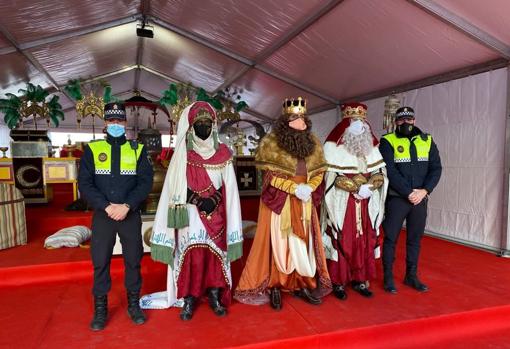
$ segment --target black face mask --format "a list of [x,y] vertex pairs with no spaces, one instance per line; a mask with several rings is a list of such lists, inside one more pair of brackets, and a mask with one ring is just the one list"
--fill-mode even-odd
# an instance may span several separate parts
[[195,133],[200,139],[205,140],[208,138],[211,133],[212,126],[211,122],[198,122],[193,125],[193,126]]
[[414,129],[414,125],[406,122],[402,123],[404,124],[398,125],[397,125],[396,129],[397,133],[403,136],[407,137],[411,135]]

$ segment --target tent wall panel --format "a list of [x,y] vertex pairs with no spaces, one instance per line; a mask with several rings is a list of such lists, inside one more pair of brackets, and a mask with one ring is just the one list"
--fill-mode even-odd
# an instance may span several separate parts
[[[504,165],[504,155],[506,122],[507,68],[406,92],[400,95],[402,103],[415,108],[417,124],[423,131],[431,133],[440,151],[444,170],[442,178],[438,186],[432,194],[429,203],[429,215],[426,229],[433,233],[489,248],[498,249],[500,245],[503,215]],[[384,98],[367,101],[370,122],[378,135],[382,135],[382,118],[384,110]]]

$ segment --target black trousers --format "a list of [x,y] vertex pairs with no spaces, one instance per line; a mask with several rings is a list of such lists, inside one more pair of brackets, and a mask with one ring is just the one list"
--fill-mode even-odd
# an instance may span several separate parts
[[118,232],[122,246],[125,271],[125,287],[127,291],[134,292],[140,292],[142,281],[140,269],[140,265],[143,254],[143,249],[141,231],[141,217],[139,212],[130,211],[123,221],[117,221],[110,219],[105,211],[95,211],[92,223],[91,254],[94,270],[94,276],[93,295],[98,296],[106,295],[111,290],[110,264],[113,250],[116,240],[116,235]]
[[395,249],[404,220],[406,221],[407,238],[406,241],[406,262],[407,268],[417,268],[420,250],[421,239],[424,233],[427,215],[427,207],[428,199],[424,198],[418,205],[414,205],[405,198],[394,196],[388,196],[386,201],[385,216],[382,225],[384,232],[383,254],[382,259],[384,268],[391,268],[395,258]]

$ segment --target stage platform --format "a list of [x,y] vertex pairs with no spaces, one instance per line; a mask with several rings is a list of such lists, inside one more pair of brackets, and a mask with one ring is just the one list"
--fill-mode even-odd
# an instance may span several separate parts
[[[385,293],[382,288],[381,269],[378,263],[378,279],[373,282],[374,297],[367,300],[349,289],[347,301],[339,301],[331,295],[326,297],[322,305],[315,307],[285,293],[283,299],[283,308],[279,313],[267,306],[250,306],[234,302],[225,318],[217,318],[205,303],[200,304],[192,321],[184,322],[178,318],[179,309],[155,310],[147,311],[148,321],[143,327],[132,324],[126,314],[126,299],[123,287],[123,266],[121,257],[115,257],[112,262],[113,287],[109,297],[110,309],[108,326],[103,332],[93,333],[87,328],[92,315],[92,297],[91,293],[92,267],[86,249],[44,250],[41,245],[45,237],[29,232],[29,245],[0,251],[0,298],[2,302],[0,338],[0,348],[50,348],[61,347],[84,348],[217,348],[232,347],[255,348],[459,348],[510,348],[510,260],[497,257],[492,254],[429,237],[424,238],[420,271],[421,278],[432,288],[429,292],[421,294],[403,285],[405,235],[401,237],[395,271],[399,293],[395,295]],[[165,284],[166,268],[146,255],[143,261],[143,294],[162,290]],[[237,280],[245,259],[233,264],[233,275]],[[248,240],[244,250],[250,249]]]

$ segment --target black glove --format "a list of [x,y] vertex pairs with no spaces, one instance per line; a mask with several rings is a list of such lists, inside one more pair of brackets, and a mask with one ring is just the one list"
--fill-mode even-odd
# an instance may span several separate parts
[[209,215],[209,214],[213,212],[216,207],[216,205],[215,201],[211,198],[201,198],[198,204],[199,211],[204,212]]
[[186,202],[191,204],[196,205],[199,203],[200,199],[199,195],[194,192],[188,188],[187,189],[187,198]]

